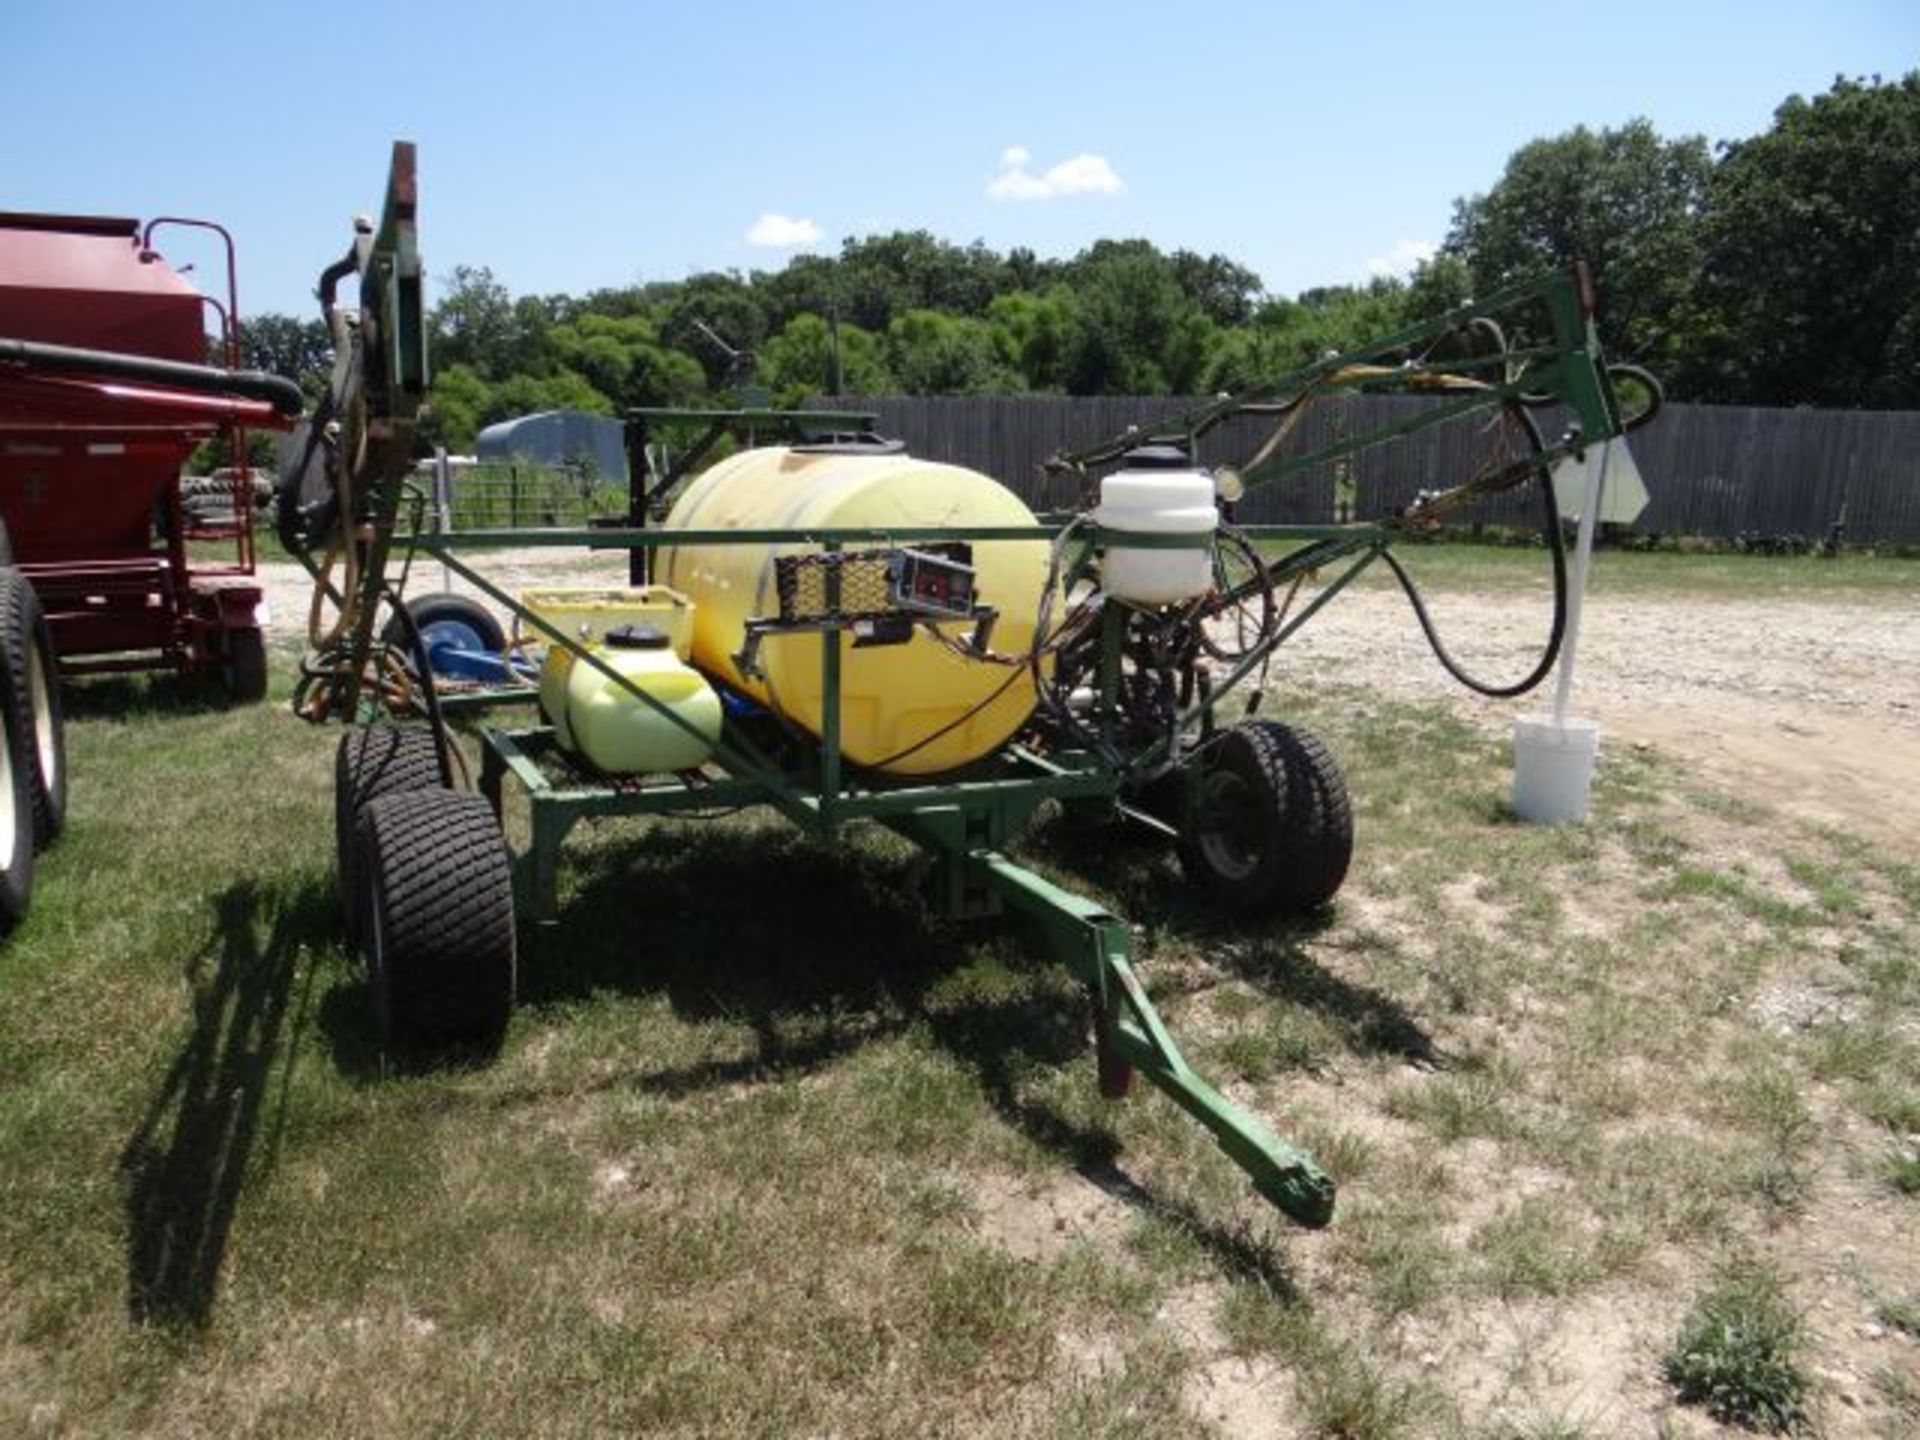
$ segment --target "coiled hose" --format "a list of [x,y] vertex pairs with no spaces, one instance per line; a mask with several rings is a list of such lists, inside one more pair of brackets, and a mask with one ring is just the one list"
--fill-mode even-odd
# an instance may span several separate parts
[[[1432,652],[1449,675],[1465,687],[1489,698],[1513,698],[1530,692],[1550,674],[1557,662],[1565,634],[1567,611],[1567,571],[1564,540],[1549,471],[1536,463],[1534,480],[1541,502],[1541,525],[1552,559],[1554,583],[1553,615],[1546,644],[1537,664],[1521,679],[1506,685],[1487,682],[1472,675],[1454,659],[1442,641],[1414,578],[1390,548],[1381,554],[1405,592]],[[1646,391],[1649,403],[1631,417],[1621,419],[1622,434],[1638,430],[1650,422],[1664,405],[1664,391],[1657,378],[1640,366],[1624,363],[1608,365],[1608,377],[1628,377]],[[1529,410],[1555,403],[1555,396],[1525,394],[1508,410],[1520,423],[1534,457],[1543,454],[1546,445]],[[1485,322],[1503,345],[1497,326]]]
[[[1489,698],[1512,698],[1528,693],[1544,680],[1556,664],[1564,637],[1566,623],[1567,575],[1564,539],[1549,473],[1543,466],[1535,466],[1534,482],[1541,501],[1541,527],[1551,554],[1553,574],[1553,613],[1546,644],[1536,665],[1520,680],[1506,684],[1484,681],[1470,674],[1450,653],[1439,634],[1415,579],[1389,547],[1380,553],[1404,591],[1431,650],[1447,673],[1465,687]],[[1536,457],[1546,449],[1537,424],[1524,407],[1512,405],[1508,412],[1519,420],[1530,449]]]

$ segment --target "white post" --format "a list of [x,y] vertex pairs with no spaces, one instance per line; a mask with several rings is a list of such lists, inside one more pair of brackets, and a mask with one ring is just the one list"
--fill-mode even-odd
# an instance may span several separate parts
[[1559,663],[1553,711],[1554,724],[1558,728],[1564,728],[1572,685],[1586,589],[1590,568],[1592,549],[1612,445],[1611,441],[1589,447],[1585,457],[1585,489],[1569,586],[1568,607]]
[[[434,453],[434,498],[436,513],[436,527],[441,534],[449,534],[452,529],[451,492],[451,469],[445,447],[436,445]],[[442,558],[442,588],[446,591],[452,591],[451,570]]]
[[1512,806],[1519,818],[1541,824],[1585,819],[1599,737],[1596,722],[1568,716],[1592,548],[1602,502],[1612,442],[1604,441],[1587,446],[1584,466],[1585,484],[1559,659],[1556,689],[1551,716],[1520,716],[1514,723],[1515,767]]

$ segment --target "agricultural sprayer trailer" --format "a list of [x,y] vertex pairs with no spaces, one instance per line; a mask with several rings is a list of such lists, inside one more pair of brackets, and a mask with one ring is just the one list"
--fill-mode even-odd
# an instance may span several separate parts
[[[1101,1092],[1119,1097],[1139,1075],[1198,1120],[1271,1203],[1309,1226],[1331,1218],[1335,1190],[1313,1161],[1196,1074],[1147,997],[1126,920],[1016,859],[1020,833],[1042,810],[1066,805],[1161,837],[1209,901],[1258,922],[1326,905],[1346,875],[1352,816],[1340,771],[1320,740],[1256,712],[1274,651],[1376,561],[1405,574],[1389,546],[1489,494],[1535,486],[1556,577],[1555,619],[1538,665],[1509,686],[1462,678],[1490,693],[1519,693],[1549,672],[1559,645],[1566,576],[1548,468],[1625,429],[1582,274],[1553,274],[1169,422],[1052,462],[1079,483],[1080,503],[1035,516],[984,476],[910,461],[858,416],[832,412],[642,411],[629,416],[630,450],[643,463],[649,436],[674,423],[760,443],[707,469],[633,467],[629,511],[617,524],[575,530],[439,532],[409,475],[411,427],[427,388],[412,147],[397,146],[383,217],[321,281],[340,356],[331,393],[281,480],[282,539],[308,563],[331,623],[315,626],[293,704],[308,719],[348,722],[336,759],[337,842],[345,919],[358,935],[376,1011],[388,1041],[498,1040],[514,999],[517,924],[555,916],[561,850],[582,821],[768,808],[825,842],[864,822],[904,835],[930,857],[930,905],[957,920],[1013,912],[1086,989]],[[488,552],[531,547],[630,554],[631,576],[726,617],[691,649],[692,668],[726,702],[709,731],[648,688],[609,643],[596,643],[487,575]],[[1340,525],[1234,526],[1238,496],[1448,421],[1479,424],[1490,446],[1470,475],[1384,520]],[[556,657],[663,731],[685,730],[702,758],[667,773],[609,773],[570,746],[534,675]],[[877,737],[872,674],[932,675],[913,654],[977,698],[902,747]],[[1432,403],[1383,430],[1293,454],[1284,443],[1313,404],[1356,388],[1428,395]],[[492,623],[406,591],[415,569],[445,569],[511,622],[511,639],[470,642]],[[1230,418],[1252,415],[1270,430],[1240,468],[1195,469],[1196,446]],[[1159,528],[1123,525],[1119,497],[1191,495],[1198,476],[1205,502],[1162,508]],[[865,494],[882,523],[824,523],[809,495]],[[1005,712],[956,754],[929,758],[983,717]],[[1572,422],[1549,442],[1531,417],[1554,405]],[[1017,560],[1032,583],[1017,607],[1001,579]],[[1151,599],[1167,576],[1197,575],[1175,599]],[[359,277],[358,309],[333,301],[348,274]],[[479,748],[471,775],[461,733]],[[509,846],[505,819],[525,813]]]

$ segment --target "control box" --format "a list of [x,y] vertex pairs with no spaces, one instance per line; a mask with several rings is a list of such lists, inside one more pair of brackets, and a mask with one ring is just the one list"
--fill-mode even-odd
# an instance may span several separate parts
[[971,619],[975,613],[975,571],[972,565],[962,560],[924,550],[900,549],[889,557],[889,598],[900,610],[942,618]]

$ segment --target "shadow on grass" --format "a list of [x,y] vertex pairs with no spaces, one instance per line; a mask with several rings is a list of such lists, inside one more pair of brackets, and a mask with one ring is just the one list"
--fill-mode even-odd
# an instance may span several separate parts
[[[984,1098],[1005,1123],[1113,1196],[1182,1230],[1209,1251],[1228,1274],[1258,1276],[1279,1296],[1298,1294],[1287,1265],[1268,1241],[1209,1219],[1184,1200],[1151,1192],[1121,1169],[1119,1140],[1110,1128],[1073,1118],[1024,1083],[1038,1068],[1093,1061],[1086,997],[1018,922],[961,927],[935,920],[916,898],[920,860],[831,848],[778,825],[691,833],[684,827],[655,827],[636,841],[581,857],[583,880],[555,927],[523,931],[522,1002],[531,1007],[568,1004],[603,992],[663,997],[685,1021],[722,1020],[751,1028],[756,1041],[749,1055],[611,1078],[605,1084],[673,1096],[742,1084],[765,1083],[822,1068],[862,1047],[916,1028],[970,1071]],[[984,991],[963,974],[984,942],[1010,965]]]
[[1352,982],[1319,965],[1302,947],[1301,942],[1329,923],[1321,918],[1265,937],[1251,948],[1227,950],[1214,959],[1276,998],[1317,1013],[1333,1028],[1346,1048],[1354,1054],[1393,1057],[1424,1067],[1440,1067],[1447,1058],[1405,1006],[1372,987]]
[[218,685],[209,679],[183,676],[170,671],[139,674],[111,674],[65,678],[62,688],[62,708],[67,719],[130,719],[210,713],[232,708]]
[[671,1093],[810,1069],[897,1030],[920,1012],[930,986],[966,963],[970,936],[932,920],[917,900],[916,862],[821,845],[784,826],[747,828],[653,827],[633,843],[601,848],[578,856],[580,883],[555,926],[522,928],[521,1002],[532,1007],[569,1003],[607,992],[663,996],[682,1020],[724,1020],[751,1027],[758,1043],[750,1057],[651,1076],[647,1086]]
[[1069,869],[1115,895],[1122,914],[1134,922],[1200,949],[1212,964],[1243,979],[1274,998],[1320,1015],[1354,1054],[1397,1057],[1419,1065],[1438,1066],[1445,1058],[1411,1012],[1387,993],[1333,973],[1312,955],[1309,944],[1334,924],[1332,908],[1299,918],[1251,919],[1223,912],[1187,883],[1167,857],[1167,844],[1136,825],[1089,826],[1085,821],[1065,816],[1036,826],[1023,843],[1023,852],[1051,866]]
[[[1078,1119],[1035,1091],[1033,1075],[1079,1060],[1093,1065],[1084,992],[1017,921],[960,927],[933,918],[917,898],[923,861],[911,853],[821,845],[782,825],[654,826],[630,838],[579,845],[571,856],[576,883],[555,925],[521,929],[520,1002],[526,1010],[562,1009],[608,995],[663,1001],[680,1020],[744,1026],[754,1038],[744,1054],[605,1074],[585,1088],[681,1096],[805,1075],[913,1028],[964,1066],[1001,1120],[1108,1192],[1190,1234],[1231,1273],[1258,1277],[1278,1294],[1295,1293],[1282,1259],[1259,1238],[1215,1223],[1177,1198],[1152,1194],[1119,1168],[1120,1142],[1108,1126]],[[1270,969],[1267,982],[1299,1004],[1329,1009],[1360,1046],[1414,1055],[1430,1050],[1413,1021],[1386,999],[1323,972],[1301,950],[1317,925],[1282,934],[1233,924],[1179,896],[1164,874],[1149,902],[1160,928],[1188,938],[1229,939]],[[381,1054],[360,986],[342,983],[321,1002],[320,1026],[342,1071],[365,1078],[393,1072],[396,1059]],[[489,1105],[538,1104],[547,1093],[537,1085],[489,1091]]]
[[[570,857],[579,879],[556,924],[519,927],[518,1004],[522,1009],[565,1006],[608,993],[640,997],[665,995],[677,1016],[694,1022],[724,1020],[751,1025],[758,1043],[749,1055],[610,1077],[601,1088],[630,1085],[669,1096],[804,1073],[900,1029],[933,978],[960,963],[964,951],[931,930],[900,867],[879,866],[780,828],[710,830],[656,825],[632,843],[575,850]],[[387,1049],[381,1041],[363,981],[358,975],[337,982],[320,1001],[317,1021],[339,1071],[361,1082],[483,1065],[492,1057],[483,1047]],[[500,1103],[539,1098],[505,1093]]]
[[[287,1084],[296,1057],[289,1043],[299,1032],[312,972],[295,994],[300,949],[332,931],[332,894],[326,885],[310,884],[285,897],[245,881],[218,897],[213,941],[187,964],[186,977],[193,991],[194,1026],[121,1154],[125,1193],[129,1310],[135,1322],[202,1328],[212,1316],[219,1274],[247,1173],[269,1170],[277,1154]],[[277,1104],[272,1094],[274,1065],[283,1066]],[[265,1151],[257,1156],[270,1106]]]

